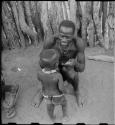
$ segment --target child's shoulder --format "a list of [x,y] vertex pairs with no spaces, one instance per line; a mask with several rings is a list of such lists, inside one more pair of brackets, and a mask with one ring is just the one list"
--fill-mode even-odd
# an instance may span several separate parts
[[37,73],[38,76],[44,76],[45,75],[42,70],[39,70]]

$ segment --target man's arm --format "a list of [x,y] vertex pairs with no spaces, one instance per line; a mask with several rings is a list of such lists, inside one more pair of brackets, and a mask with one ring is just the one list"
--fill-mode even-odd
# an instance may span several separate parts
[[78,72],[83,72],[85,68],[85,52],[84,54],[85,46],[83,40],[80,38],[78,38],[76,43],[77,45],[78,52],[75,59],[75,70]]

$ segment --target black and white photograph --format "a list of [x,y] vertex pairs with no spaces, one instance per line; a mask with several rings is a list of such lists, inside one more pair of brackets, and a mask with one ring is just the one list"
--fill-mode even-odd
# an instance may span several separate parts
[[21,124],[30,124],[34,123],[45,124],[52,124],[56,123],[67,124],[75,124],[79,123],[90,124],[101,124],[99,123],[115,124],[115,95],[114,91],[115,87],[114,83],[115,76],[114,72],[115,68],[114,66],[115,62],[114,54],[115,42],[115,1],[84,1],[68,0],[66,1],[2,1],[1,12],[1,85],[1,123],[4,124],[12,123]]

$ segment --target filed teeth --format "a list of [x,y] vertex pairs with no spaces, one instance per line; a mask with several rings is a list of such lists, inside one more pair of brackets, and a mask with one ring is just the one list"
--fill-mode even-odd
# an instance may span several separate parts
[[62,45],[67,45],[67,43],[62,43]]

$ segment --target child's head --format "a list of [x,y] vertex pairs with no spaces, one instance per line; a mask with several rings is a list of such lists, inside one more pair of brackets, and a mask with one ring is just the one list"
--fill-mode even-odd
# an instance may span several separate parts
[[39,63],[41,68],[49,69],[50,70],[57,69],[59,62],[59,55],[58,51],[57,51],[54,49],[47,49],[43,50],[40,54],[40,59]]

